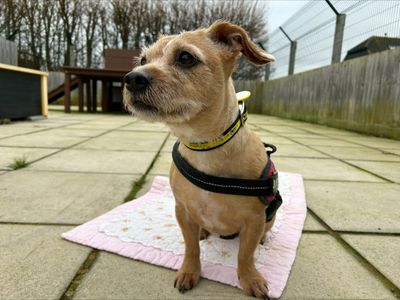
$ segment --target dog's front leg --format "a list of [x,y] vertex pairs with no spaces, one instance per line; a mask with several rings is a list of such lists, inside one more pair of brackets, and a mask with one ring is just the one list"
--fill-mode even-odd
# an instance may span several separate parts
[[200,230],[200,226],[194,222],[186,210],[182,205],[177,202],[176,207],[176,216],[182,232],[184,238],[185,246],[185,253],[183,262],[181,267],[177,273],[174,285],[178,290],[182,293],[193,288],[198,282],[200,277],[201,268],[200,261],[200,248],[199,244]]
[[246,224],[240,233],[240,243],[238,257],[238,274],[241,286],[247,294],[258,298],[269,299],[268,294],[268,289],[266,280],[262,276],[256,269],[254,261],[254,253],[260,241],[261,236],[264,232],[264,220],[262,216],[259,221],[253,219]]

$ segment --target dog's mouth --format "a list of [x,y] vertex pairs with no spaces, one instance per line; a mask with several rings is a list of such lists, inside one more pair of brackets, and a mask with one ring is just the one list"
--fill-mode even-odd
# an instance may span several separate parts
[[192,100],[178,97],[172,101],[172,95],[167,95],[162,98],[158,95],[153,95],[151,90],[145,93],[131,93],[128,89],[124,89],[124,104],[126,109],[138,117],[148,121],[153,121],[178,123],[186,121],[203,109],[199,102],[196,102]]
[[136,100],[136,99],[132,101],[132,105],[134,108],[135,109],[139,111],[156,112],[160,111],[154,106],[146,103],[140,100]]

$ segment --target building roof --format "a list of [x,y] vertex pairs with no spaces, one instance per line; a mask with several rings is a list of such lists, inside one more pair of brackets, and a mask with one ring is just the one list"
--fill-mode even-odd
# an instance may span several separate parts
[[348,51],[346,56],[344,60],[347,60],[383,51],[388,50],[395,48],[400,47],[400,38],[383,37],[377,36],[372,36],[349,50]]

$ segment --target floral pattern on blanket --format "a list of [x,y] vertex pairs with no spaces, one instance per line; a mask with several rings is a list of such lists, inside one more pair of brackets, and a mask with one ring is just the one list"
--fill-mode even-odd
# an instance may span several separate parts
[[[169,185],[160,195],[150,199],[144,204],[134,210],[125,212],[113,220],[100,226],[99,230],[106,235],[116,237],[125,242],[129,242],[140,243],[147,246],[165,250],[181,255],[184,253],[184,241],[178,224],[175,217],[175,201]],[[201,251],[201,260],[209,262],[233,267],[237,267],[237,257],[239,246],[239,237],[232,240],[225,240],[211,234],[206,240],[200,241]],[[289,181],[285,178],[286,174],[280,174],[280,184],[279,189],[283,199],[283,203],[276,216],[276,220],[271,231],[267,233],[266,243],[258,246],[255,255],[256,265],[262,265],[276,233],[278,232],[281,225],[284,221],[285,213],[285,208],[288,204],[288,200],[292,193]]]

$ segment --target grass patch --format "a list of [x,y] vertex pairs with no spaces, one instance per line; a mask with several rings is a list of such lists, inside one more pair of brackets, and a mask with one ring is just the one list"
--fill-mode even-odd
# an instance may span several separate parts
[[15,170],[27,167],[29,164],[27,160],[27,156],[26,158],[25,156],[20,158],[15,158],[12,164],[11,163],[8,167],[14,170]]
[[139,180],[135,181],[130,192],[129,193],[125,198],[124,201],[125,202],[129,201],[135,198],[137,194],[142,187],[146,181],[146,175],[143,175]]

